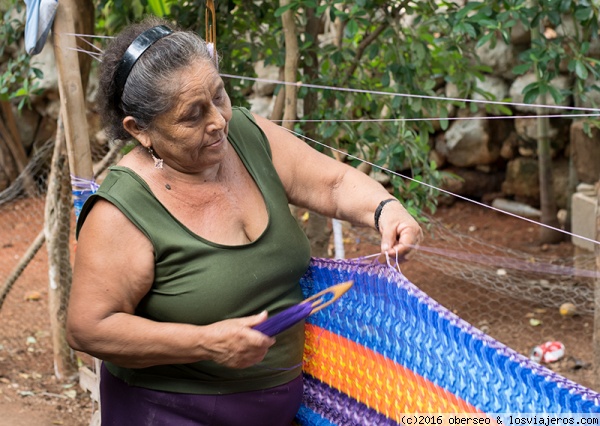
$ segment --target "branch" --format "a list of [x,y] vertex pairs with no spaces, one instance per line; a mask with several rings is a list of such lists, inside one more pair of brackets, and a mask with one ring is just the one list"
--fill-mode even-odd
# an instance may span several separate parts
[[[376,40],[383,31],[389,27],[389,19],[380,24],[372,33],[368,35],[362,40],[357,49],[356,54],[347,72],[343,82],[342,86],[346,86],[350,77],[354,74],[367,47]],[[402,4],[395,8],[393,10],[389,17],[392,19],[396,19],[399,15],[399,11],[406,6],[409,2],[409,0],[405,0]]]
[[389,22],[382,22],[379,26],[374,32],[370,34],[362,40],[357,49],[356,54],[347,72],[342,84],[342,87],[345,87],[350,77],[354,74],[367,47],[378,38],[379,35],[389,26]]
[[[299,50],[298,49],[297,33],[292,10],[288,10],[282,14],[282,23],[285,39],[285,81],[295,83],[297,79]],[[294,85],[286,85],[285,90],[285,99],[284,120],[283,127],[289,129],[293,129],[293,122],[297,117],[297,87]],[[286,6],[290,0],[280,0],[280,7]]]

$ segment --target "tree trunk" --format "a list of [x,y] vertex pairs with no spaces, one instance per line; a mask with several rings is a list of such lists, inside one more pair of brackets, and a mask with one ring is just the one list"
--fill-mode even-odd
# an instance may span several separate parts
[[[600,390],[600,275],[600,249],[600,245],[595,244],[596,267],[597,277],[595,278],[594,313],[593,344],[592,364],[594,369],[595,391]],[[600,179],[596,185],[597,206],[596,209],[596,241],[600,241]]]
[[[285,39],[285,60],[284,77],[286,83],[297,83],[298,61],[299,52],[296,27],[292,10],[288,10],[282,14],[282,23]],[[293,121],[297,119],[297,86],[293,84],[287,84],[285,87],[284,121],[283,126],[288,129],[293,129],[294,125]],[[280,0],[280,7],[287,6],[291,0]]]
[[[548,127],[549,125],[547,117],[541,117],[536,119],[538,120],[538,138],[537,143],[538,147],[539,165],[540,198],[541,216],[541,222],[546,225],[556,228],[560,227],[557,215],[557,210],[554,191],[552,168],[552,163],[550,151],[550,144],[548,134]],[[563,234],[547,227],[540,227],[540,242],[549,244],[558,243],[564,239]],[[541,96],[540,102],[545,103],[545,96]],[[538,114],[543,115],[544,111],[538,111]]]
[[[287,10],[282,16],[282,24],[285,36],[285,64],[284,73],[285,81],[291,83],[297,83],[299,48],[298,50],[297,31],[294,19],[294,15],[291,10]],[[311,244],[311,255],[317,257],[327,257],[327,248],[329,243],[328,222],[327,218],[315,212],[310,212],[309,219],[305,222],[300,222]],[[294,128],[294,122],[297,118],[297,86],[289,84],[285,86],[285,96],[283,120],[283,126],[290,130]],[[288,4],[290,0],[280,0],[280,6],[284,6]],[[297,208],[291,210],[297,217],[298,213]]]
[[[271,114],[270,119],[276,121],[280,121],[283,117],[285,106],[285,86],[281,87],[276,96],[272,113]],[[278,79],[281,81],[285,81],[285,72],[284,68],[280,68],[279,73]]]
[[[557,209],[554,194],[551,153],[550,154],[549,125],[549,119],[546,117],[537,117],[537,124],[538,131],[537,138],[537,144],[539,163],[540,206],[541,212],[541,223],[554,228],[559,228],[559,222],[557,216]],[[564,234],[547,227],[540,227],[540,242],[548,244],[558,243],[564,239]],[[531,33],[532,41],[540,38],[539,28],[532,26]],[[542,105],[546,105],[546,94],[541,94],[538,101]],[[543,115],[547,112],[542,108],[538,108],[538,115]],[[536,69],[536,74],[539,82],[539,70]]]
[[46,199],[44,228],[47,245],[49,268],[49,309],[52,334],[55,376],[59,379],[65,379],[76,373],[77,367],[66,339],[66,321],[67,305],[71,284],[72,274],[69,245],[70,237],[71,189],[62,122],[59,118]]
[[[320,19],[316,16],[314,8],[306,8],[307,23],[306,21],[305,36],[313,41],[313,45],[305,53],[308,59],[305,63],[303,68],[303,72],[309,82],[313,82],[317,80],[320,66],[317,51],[319,39]],[[304,115],[306,116],[315,111],[318,104],[318,92],[313,90],[308,92],[304,98]],[[304,125],[305,134],[310,138],[315,139],[316,137],[315,130],[316,126],[316,122],[309,122]]]

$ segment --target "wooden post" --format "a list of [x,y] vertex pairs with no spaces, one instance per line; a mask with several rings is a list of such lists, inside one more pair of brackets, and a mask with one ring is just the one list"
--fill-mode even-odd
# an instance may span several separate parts
[[70,172],[77,177],[91,180],[93,176],[92,161],[88,133],[88,128],[86,116],[85,95],[82,84],[76,43],[74,35],[66,35],[75,33],[74,18],[74,12],[76,8],[74,0],[61,0],[58,7],[53,27],[54,49],[58,71],[58,81],[62,115],[67,146]]
[[[90,180],[94,179],[86,116],[85,95],[83,88],[75,37],[75,14],[77,10],[75,0],[61,0],[58,6],[53,27],[54,52],[58,71],[58,80],[61,108],[61,114],[57,131],[55,155],[51,186],[55,189],[54,193],[59,199],[53,199],[49,191],[46,202],[46,238],[49,243],[51,239],[56,240],[52,254],[49,247],[49,307],[53,344],[55,375],[60,379],[67,377],[77,371],[76,364],[66,340],[66,306],[70,291],[71,277],[69,251],[69,237],[72,206],[70,202],[71,187],[66,169],[61,167],[60,148],[62,136],[60,121],[64,124],[64,138],[66,142],[68,162],[70,173],[76,177]],[[60,240],[54,233],[60,231]]]

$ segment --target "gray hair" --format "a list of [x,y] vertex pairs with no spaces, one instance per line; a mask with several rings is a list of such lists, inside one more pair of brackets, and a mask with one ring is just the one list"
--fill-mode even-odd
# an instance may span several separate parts
[[124,53],[135,38],[144,31],[158,25],[173,26],[162,20],[151,18],[127,28],[114,40],[104,53],[99,75],[100,81],[100,111],[107,134],[112,139],[131,140],[131,136],[124,128],[122,122],[125,117],[132,116],[140,129],[150,129],[156,117],[171,109],[176,101],[175,92],[179,85],[173,78],[174,73],[199,60],[211,62],[216,68],[216,62],[213,58],[206,42],[193,32],[176,30],[171,34],[160,39],[143,53],[133,67],[127,79],[120,101],[114,99],[114,94],[117,89],[114,77],[120,61]]

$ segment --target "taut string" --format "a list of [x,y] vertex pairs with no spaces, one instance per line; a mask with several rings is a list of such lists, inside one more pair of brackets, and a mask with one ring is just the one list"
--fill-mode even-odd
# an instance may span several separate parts
[[[463,98],[449,98],[440,96],[418,95],[392,92],[376,91],[321,85],[299,82],[287,82],[279,80],[240,76],[229,74],[220,74],[222,77],[286,85],[300,86],[309,88],[387,96],[417,98],[457,102],[486,104],[510,106],[521,106],[556,109],[568,111],[590,111],[597,114],[575,114],[579,116],[600,116],[600,109],[554,105],[531,104],[512,102],[467,99]],[[312,142],[391,174],[417,183],[457,198],[497,212],[511,216],[542,227],[590,242],[596,245],[600,245],[599,241],[589,238],[524,217],[465,197],[427,183],[393,171],[369,161],[358,157],[301,134],[292,130],[286,129],[291,133],[301,138]],[[460,118],[431,117],[419,119],[382,119],[381,121],[399,120],[411,121],[422,120],[426,121],[458,119]],[[83,37],[113,38],[108,36],[100,36],[68,33],[64,33],[67,35]],[[489,119],[497,119],[502,118],[506,119],[517,118],[512,116],[504,117],[490,117]],[[532,118],[545,117],[545,115],[529,115],[524,117]],[[566,118],[575,117],[570,115],[550,115],[554,117],[562,117]],[[485,120],[489,117],[470,117],[465,119],[478,119]],[[95,57],[97,52],[85,52]],[[330,120],[334,121],[350,121],[348,120]],[[370,120],[356,120],[360,121],[372,121]]]
[[600,246],[600,242],[583,236],[572,233],[568,231],[535,221],[535,220],[525,217],[476,201],[469,198],[435,186],[391,170],[338,149],[289,129],[286,130],[298,137],[309,141],[330,149],[347,157],[360,161],[383,171],[425,186],[431,189],[437,190],[444,193],[458,198],[465,201],[470,202],[485,208],[523,220],[542,227],[566,234],[570,236],[579,238]]

